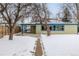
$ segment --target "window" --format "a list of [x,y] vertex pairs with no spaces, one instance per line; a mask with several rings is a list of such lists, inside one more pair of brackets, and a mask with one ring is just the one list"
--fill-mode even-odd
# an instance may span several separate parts
[[[61,24],[57,25],[58,24],[54,25],[49,25],[51,31],[64,31],[64,25],[59,25]],[[45,31],[47,30],[47,27],[44,25],[42,25],[42,30]]]
[[[42,30],[45,31],[47,30],[47,27],[44,25],[42,25]],[[50,30],[52,30],[52,26],[49,26]]]
[[45,31],[47,30],[47,27],[44,25],[42,25],[42,30]]
[[53,25],[52,28],[53,31],[64,31],[64,25]]
[[50,26],[50,30],[52,30],[52,26]]

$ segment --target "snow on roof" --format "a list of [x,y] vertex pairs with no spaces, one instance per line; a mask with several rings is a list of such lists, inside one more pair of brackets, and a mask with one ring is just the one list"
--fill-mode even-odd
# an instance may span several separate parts
[[65,22],[58,20],[51,20],[47,23],[50,24],[77,24],[77,22]]
[[49,24],[64,24],[64,22],[56,20],[49,20],[51,21],[47,23]]
[[[77,24],[77,22],[73,21],[75,22],[64,22],[61,20],[54,19],[56,20],[53,19],[52,21],[52,19],[48,21],[48,24]],[[39,20],[38,22],[32,22],[32,19],[30,18],[25,18],[23,22],[19,21],[18,24],[40,24]],[[44,22],[43,21],[43,23],[44,23]]]
[[23,20],[18,21],[18,24],[30,24],[30,23],[32,19],[30,18],[26,18],[22,21]]

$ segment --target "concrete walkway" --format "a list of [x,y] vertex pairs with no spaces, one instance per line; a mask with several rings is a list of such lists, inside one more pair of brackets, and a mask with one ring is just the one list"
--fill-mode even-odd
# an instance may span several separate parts
[[36,45],[35,56],[42,56],[43,54],[43,52],[40,40],[39,38],[36,42]]

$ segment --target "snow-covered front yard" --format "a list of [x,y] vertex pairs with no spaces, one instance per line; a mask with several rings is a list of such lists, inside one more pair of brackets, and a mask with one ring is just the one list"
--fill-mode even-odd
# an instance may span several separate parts
[[[44,55],[51,56],[79,56],[79,35],[73,34],[74,35],[70,34],[71,35],[67,34],[66,36],[66,34],[62,35],[52,35],[47,37],[47,36],[42,34],[41,36],[41,40],[43,44],[43,45],[42,49],[44,46],[44,51],[46,54]],[[35,43],[37,39],[36,37],[24,36],[14,36],[14,40],[8,40],[8,36],[4,36],[4,37],[0,39],[0,56],[32,56],[31,50],[32,51],[34,51],[34,47],[36,46]]]
[[41,40],[43,41],[44,48],[47,56],[79,56],[79,35],[74,34],[72,35],[73,34],[68,35],[67,33],[67,35],[65,34],[63,35],[52,35],[47,37],[46,35],[40,35],[42,36]]
[[36,38],[35,37],[23,36],[14,36],[14,40],[8,40],[8,36],[4,36],[1,40],[0,38],[0,56],[9,56],[13,55],[16,56],[14,55],[21,56],[25,56],[23,55],[27,56],[31,56],[33,54],[29,51],[33,51],[34,49]]

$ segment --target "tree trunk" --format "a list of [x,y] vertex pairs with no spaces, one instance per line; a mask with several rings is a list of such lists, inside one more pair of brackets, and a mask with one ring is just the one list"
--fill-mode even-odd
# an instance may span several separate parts
[[13,40],[13,33],[11,31],[9,35],[9,40]]
[[50,28],[48,24],[47,25],[47,21],[45,21],[45,24],[47,28],[47,36],[50,36]]
[[47,27],[47,36],[50,36],[50,28],[48,24]]
[[9,29],[9,40],[13,40],[13,28],[11,26]]

